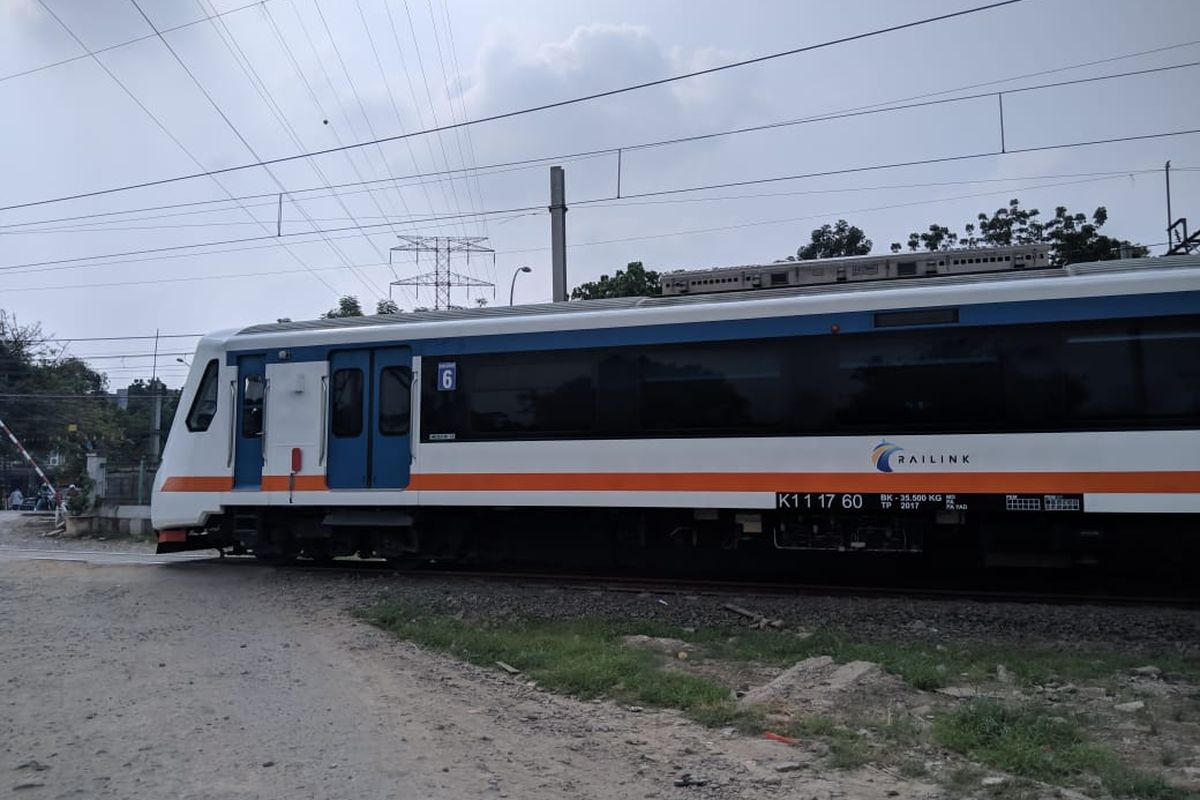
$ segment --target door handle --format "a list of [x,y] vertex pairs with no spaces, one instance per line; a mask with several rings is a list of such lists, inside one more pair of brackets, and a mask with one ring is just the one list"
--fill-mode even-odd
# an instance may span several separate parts
[[321,376],[321,393],[320,428],[319,447],[318,466],[324,466],[326,457],[327,439],[327,435],[328,391],[328,376]]
[[237,414],[236,399],[237,393],[236,388],[237,384],[237,380],[235,379],[230,381],[230,419],[228,440],[227,461],[227,469],[232,466],[234,454],[234,449],[235,431],[237,420]]
[[267,444],[269,431],[268,426],[268,415],[267,413],[271,382],[268,378],[264,378],[263,385],[262,414],[261,450],[262,462],[265,467],[267,462],[268,446]]

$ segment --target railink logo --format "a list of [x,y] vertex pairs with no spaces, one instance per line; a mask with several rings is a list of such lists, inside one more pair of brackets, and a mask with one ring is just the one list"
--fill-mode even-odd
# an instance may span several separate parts
[[903,448],[884,440],[874,448],[872,455],[872,459],[876,468],[882,472],[893,472],[893,468],[890,462],[892,456],[903,451]]
[[882,439],[872,452],[872,460],[877,470],[881,472],[890,473],[894,472],[896,466],[907,465],[970,465],[970,453],[910,453],[905,448]]

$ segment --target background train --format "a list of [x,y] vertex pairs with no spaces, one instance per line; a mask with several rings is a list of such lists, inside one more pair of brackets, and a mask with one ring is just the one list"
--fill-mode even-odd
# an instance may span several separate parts
[[275,559],[356,555],[408,562],[486,554],[516,558],[553,549],[614,564],[705,563],[716,568],[755,558],[781,566],[828,554],[877,553],[978,564],[1073,564],[1147,553],[1151,544],[1193,549],[1200,512],[1200,258],[1173,257],[978,274],[957,274],[673,297],[637,298],[258,325],[209,335],[198,346],[153,492],[153,519],[162,551],[215,547]]

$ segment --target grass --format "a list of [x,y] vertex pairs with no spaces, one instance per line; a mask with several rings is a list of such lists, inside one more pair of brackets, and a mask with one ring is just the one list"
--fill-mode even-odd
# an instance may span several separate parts
[[453,617],[422,614],[400,605],[386,604],[365,611],[363,616],[369,621],[401,637],[452,654],[468,662],[490,666],[499,660],[514,666],[546,689],[587,699],[605,696],[623,702],[700,712],[715,723],[719,719],[734,722],[729,689],[710,680],[680,672],[661,670],[653,654],[621,646],[620,636],[630,633],[630,625],[611,621],[585,619],[554,621],[515,620],[498,623],[459,620]]
[[1016,776],[1058,785],[1086,786],[1090,779],[1098,779],[1106,792],[1114,797],[1135,797],[1147,800],[1171,800],[1186,798],[1187,793],[1168,785],[1160,778],[1139,772],[1121,764],[1109,748],[1091,742],[1077,719],[1052,715],[1044,709],[1031,706],[1013,706],[991,701],[975,701],[956,710],[937,716],[933,730],[935,739],[942,745],[971,759]]
[[[676,637],[698,646],[691,660],[786,666],[813,655],[828,655],[838,662],[864,660],[876,662],[914,687],[929,690],[956,683],[996,679],[996,666],[1003,663],[1018,684],[1111,679],[1114,673],[1151,660],[1111,654],[979,645],[940,646],[922,641],[865,641],[827,630],[804,638],[779,631],[717,630],[685,632],[665,624],[645,621],[582,618],[566,620],[519,619],[465,619],[398,603],[384,603],[360,612],[362,618],[400,637],[489,668],[499,660],[513,666],[545,689],[586,699],[605,697],[620,703],[678,709],[700,724],[758,736],[767,728],[799,739],[824,741],[829,747],[828,764],[835,769],[852,769],[870,761],[898,764],[906,775],[923,776],[927,770],[912,754],[928,745],[931,734],[906,715],[852,725],[819,714],[795,719],[781,729],[759,710],[740,707],[732,700],[730,689],[716,680],[664,667],[661,655],[624,646],[622,637],[634,634]],[[936,716],[931,736],[940,746],[1018,778],[988,792],[994,797],[1015,800],[1026,793],[1028,780],[1093,789],[1097,780],[1111,796],[1169,800],[1188,796],[1159,779],[1121,765],[1111,750],[1088,739],[1078,718],[1056,717],[1036,706],[1015,706],[980,700]],[[1191,675],[1200,674],[1199,662],[1176,657],[1153,659],[1164,670]],[[969,770],[944,777],[948,784],[979,789],[979,773]]]

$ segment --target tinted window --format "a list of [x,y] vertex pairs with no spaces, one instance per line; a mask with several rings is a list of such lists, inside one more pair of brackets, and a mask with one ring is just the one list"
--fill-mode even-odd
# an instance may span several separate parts
[[639,359],[640,375],[639,417],[642,428],[649,431],[722,430],[769,428],[781,423],[784,403],[781,348],[776,345],[751,349],[741,345],[713,344],[680,346],[642,351]]
[[1184,418],[1200,416],[1200,323],[1170,331],[1148,331],[1140,337],[1143,383],[1146,388],[1146,412],[1155,417]]
[[[886,328],[864,333],[787,337],[743,341],[455,356],[460,381],[455,391],[436,391],[436,360],[429,360],[422,406],[423,436],[438,439],[581,438],[629,438],[662,436],[897,435],[909,432],[987,432],[1189,428],[1200,424],[1200,317],[1178,317],[982,327]],[[918,325],[934,322],[921,310]]]
[[261,436],[263,429],[265,378],[260,375],[252,375],[244,378],[242,412],[242,436],[248,438]]
[[400,435],[409,433],[410,421],[410,397],[411,373],[408,367],[384,367],[380,374],[379,405],[379,432],[384,435]]
[[332,377],[331,386],[331,429],[334,436],[343,437],[352,437],[360,435],[363,429],[363,370],[353,368],[335,370]]
[[949,336],[929,332],[841,337],[837,342],[837,369],[827,376],[813,375],[814,379],[826,381],[834,403],[836,422],[848,429],[897,428],[911,430],[948,428],[959,429],[994,424],[1003,414],[1003,377],[997,341],[986,332],[953,331]]
[[208,363],[198,386],[196,394],[186,419],[186,425],[189,431],[195,432],[204,431],[208,429],[217,411],[218,393],[218,374],[219,368],[218,361],[214,359]]
[[593,358],[590,354],[556,353],[550,352],[530,360],[526,354],[507,355],[479,361],[464,374],[460,364],[459,380],[467,387],[470,430],[483,434],[505,432],[545,433],[586,432],[594,426],[596,403]]

